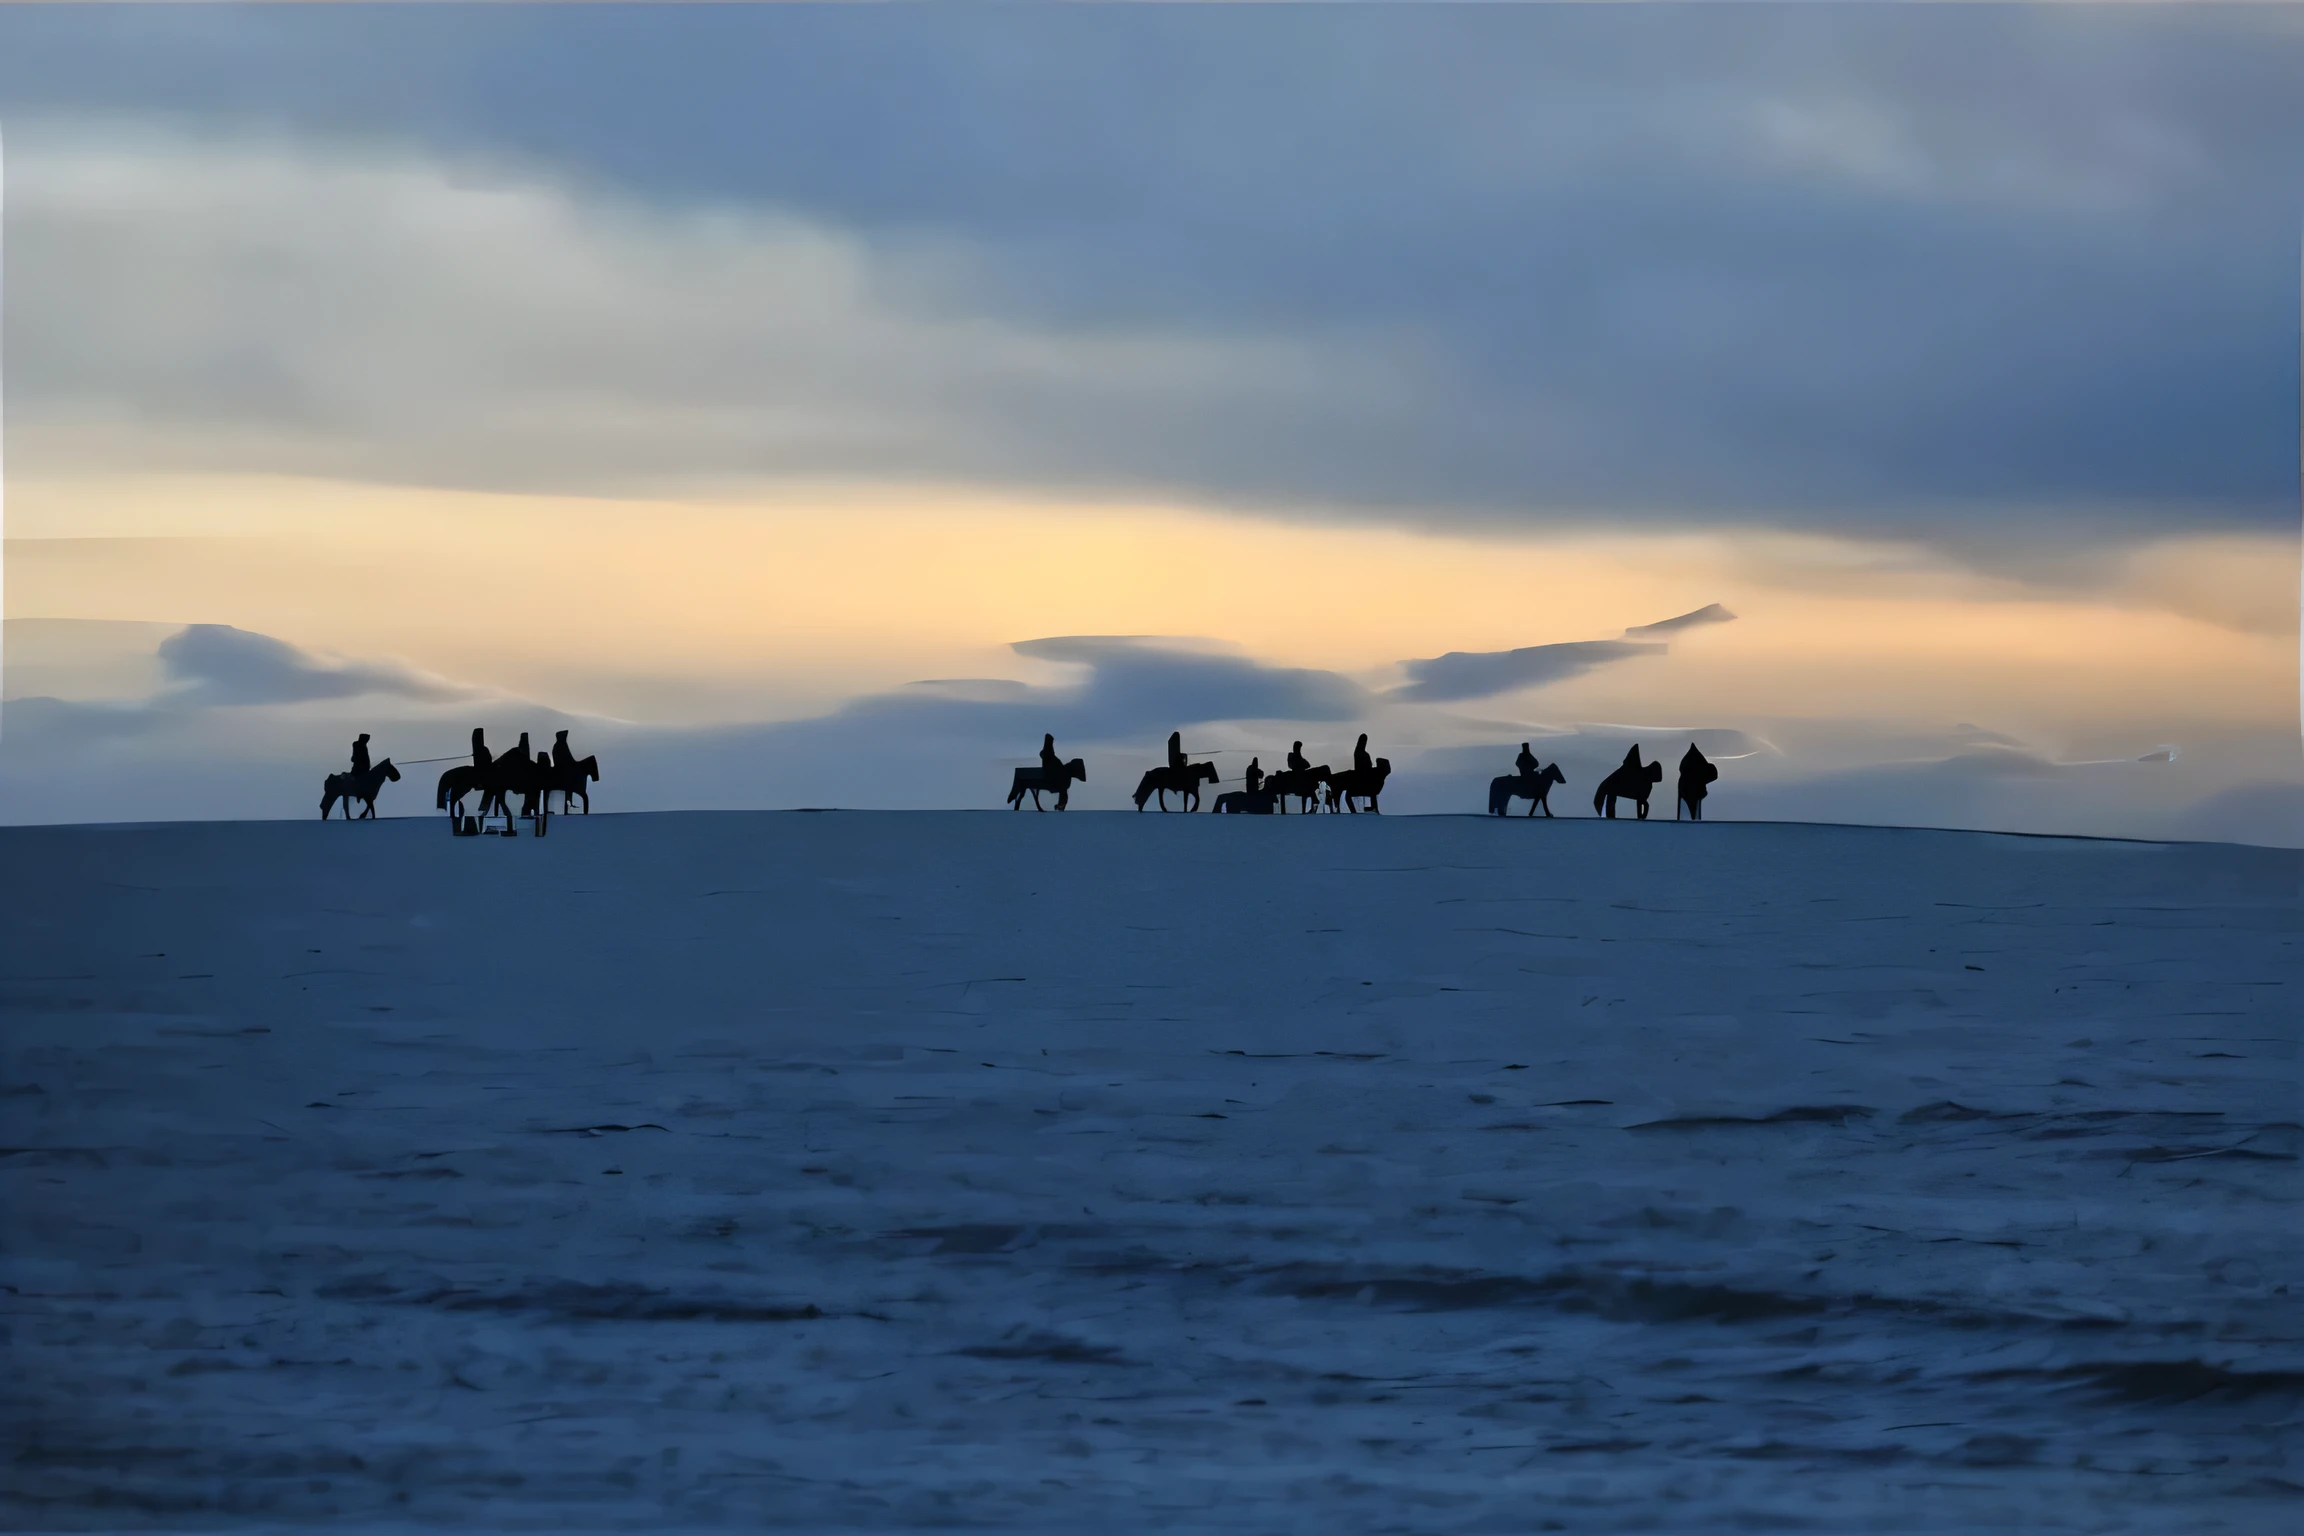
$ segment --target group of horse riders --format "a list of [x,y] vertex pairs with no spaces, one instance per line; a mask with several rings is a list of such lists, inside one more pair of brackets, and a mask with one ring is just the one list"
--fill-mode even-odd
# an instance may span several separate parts
[[[557,731],[551,752],[531,752],[528,732],[522,732],[515,747],[499,755],[491,755],[480,727],[472,730],[471,762],[442,772],[436,790],[436,808],[450,811],[452,832],[458,835],[476,835],[492,814],[503,815],[505,835],[512,835],[509,795],[522,796],[521,819],[534,821],[536,835],[542,836],[550,813],[550,795],[560,793],[563,814],[579,799],[589,814],[588,784],[600,778],[595,756],[577,757],[567,743],[567,730]],[[480,798],[477,817],[466,817],[463,807],[464,796],[477,792]]]
[[[1290,798],[1308,815],[1323,803],[1330,812],[1358,811],[1361,798],[1373,813],[1391,768],[1389,758],[1371,757],[1365,732],[1356,741],[1351,768],[1340,772],[1308,762],[1300,740],[1293,743],[1284,770],[1267,774],[1254,757],[1242,774],[1243,789],[1217,796],[1216,813],[1285,814]],[[1199,809],[1199,785],[1220,782],[1214,764],[1190,762],[1178,731],[1168,738],[1166,764],[1145,771],[1132,799],[1140,812],[1154,797],[1166,812],[1166,793],[1179,793],[1188,811]],[[1551,789],[1567,782],[1557,763],[1543,765],[1524,741],[1515,760],[1515,773],[1491,780],[1489,813],[1504,816],[1514,798],[1529,800],[1528,816],[1553,816],[1547,800]],[[1082,759],[1061,760],[1052,734],[1045,734],[1036,767],[1016,767],[1006,803],[1017,810],[1028,793],[1039,810],[1043,791],[1055,794],[1057,810],[1067,809],[1070,784],[1087,779]],[[1594,792],[1594,813],[1613,820],[1619,798],[1634,801],[1637,819],[1648,819],[1651,793],[1664,774],[1662,762],[1642,762],[1637,742]],[[1703,801],[1720,772],[1692,742],[1680,764],[1674,815],[1701,821]]]
[[[1356,741],[1351,769],[1339,771],[1312,763],[1304,756],[1302,740],[1293,743],[1283,770],[1267,774],[1253,758],[1242,775],[1243,790],[1218,795],[1213,809],[1219,813],[1285,814],[1292,798],[1307,815],[1323,803],[1331,812],[1358,812],[1363,798],[1371,812],[1379,809],[1377,801],[1392,768],[1388,758],[1370,756],[1365,732]],[[1139,812],[1156,799],[1160,809],[1167,812],[1166,794],[1177,793],[1188,811],[1200,808],[1200,785],[1220,783],[1215,764],[1190,761],[1178,731],[1168,737],[1166,762],[1145,772],[1132,798]],[[1056,795],[1056,810],[1067,809],[1070,784],[1086,781],[1083,761],[1060,759],[1052,734],[1044,735],[1037,766],[1015,768],[1007,804],[1020,810],[1024,795],[1031,795],[1036,809],[1046,809],[1039,798],[1043,791]]]
[[[568,730],[557,731],[551,751],[531,753],[528,733],[522,732],[516,747],[499,755],[490,752],[482,728],[473,728],[471,762],[443,771],[437,785],[436,808],[451,811],[451,830],[458,835],[474,835],[493,812],[503,814],[508,833],[512,819],[508,795],[522,796],[520,818],[534,821],[541,836],[552,793],[560,794],[563,814],[577,801],[589,812],[588,784],[600,778],[595,756],[577,757],[567,743]],[[353,818],[352,801],[365,803],[360,819],[374,819],[376,797],[383,783],[402,777],[390,758],[371,763],[370,734],[363,732],[352,743],[349,771],[326,776],[321,812],[326,820],[337,800],[343,802],[347,819]],[[477,817],[465,815],[464,798],[474,793],[481,795]]]
[[[1637,742],[1629,748],[1622,762],[1597,785],[1593,801],[1594,814],[1615,819],[1618,799],[1630,799],[1635,803],[1636,819],[1648,819],[1652,789],[1662,781],[1662,761],[1642,762]],[[1492,815],[1506,815],[1512,798],[1525,798],[1531,802],[1527,815],[1552,815],[1548,802],[1549,789],[1566,781],[1557,764],[1540,765],[1525,741],[1515,762],[1516,774],[1496,777],[1490,784],[1489,810]],[[1675,804],[1676,821],[1684,811],[1690,820],[1702,820],[1702,804],[1720,772],[1692,742],[1680,761]]]

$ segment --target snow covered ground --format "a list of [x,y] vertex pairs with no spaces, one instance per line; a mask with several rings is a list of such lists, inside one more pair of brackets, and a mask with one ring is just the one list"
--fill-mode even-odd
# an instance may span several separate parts
[[678,814],[556,819],[546,840],[452,840],[437,820],[0,829],[0,1005],[5,1007],[6,1525],[20,1529],[673,1528],[1352,1531],[1883,1530],[2291,1531],[2304,1521],[2304,1319],[2298,1267],[2298,852],[1793,825],[990,813]]

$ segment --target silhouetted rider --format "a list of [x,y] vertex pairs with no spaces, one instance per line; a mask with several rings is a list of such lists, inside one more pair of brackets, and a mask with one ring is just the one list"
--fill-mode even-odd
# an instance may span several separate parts
[[551,750],[551,765],[558,770],[569,770],[575,767],[577,761],[567,742],[568,731],[564,729],[556,732],[554,745]]
[[1294,742],[1286,761],[1288,769],[1293,772],[1308,772],[1311,766],[1301,751],[1302,741]]
[[1523,742],[1515,761],[1516,772],[1523,778],[1533,777],[1539,770],[1540,765],[1527,742]]
[[1248,794],[1255,795],[1261,791],[1265,776],[1260,767],[1260,760],[1253,758],[1244,773],[1244,788]]
[[351,751],[351,771],[357,775],[365,775],[371,771],[370,753],[367,745],[370,739],[369,733],[360,733],[354,742]]
[[1171,733],[1167,746],[1167,758],[1169,768],[1180,775],[1188,769],[1187,757],[1180,740],[1180,730]]
[[1065,769],[1055,750],[1052,733],[1046,733],[1039,754],[1040,769],[1045,783],[1052,788],[1061,788],[1066,784]]
[[1366,773],[1373,771],[1373,761],[1367,749],[1368,737],[1366,733],[1360,733],[1353,752],[1353,763],[1355,771]]
[[492,756],[484,741],[484,728],[474,728],[472,732],[472,761],[475,768],[485,770],[491,765]]

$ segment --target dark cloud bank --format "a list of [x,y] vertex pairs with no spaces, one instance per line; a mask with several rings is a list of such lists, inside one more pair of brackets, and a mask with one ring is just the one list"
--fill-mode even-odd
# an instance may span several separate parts
[[[1018,317],[1059,337],[1115,330],[1278,338],[1322,355],[1385,359],[1393,382],[1373,401],[1302,387],[1215,412],[1103,393],[967,402],[975,427],[856,460],[850,433],[779,445],[795,471],[966,476],[1068,488],[1176,491],[1315,514],[1521,528],[1565,521],[1762,522],[1948,539],[1963,546],[2294,524],[2296,190],[2304,180],[2304,31],[2279,7],[962,7],[8,9],[0,15],[0,113],[157,115],[194,129],[285,125],[322,142],[402,143],[674,207],[776,207],[860,233],[901,258],[890,280],[943,312]],[[27,421],[55,402],[35,370],[9,379]],[[380,474],[456,477],[412,442]]]

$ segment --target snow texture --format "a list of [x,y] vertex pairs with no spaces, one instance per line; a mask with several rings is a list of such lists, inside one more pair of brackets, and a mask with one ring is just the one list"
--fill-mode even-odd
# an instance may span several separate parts
[[7,1346],[2,1522],[15,1529],[547,1529],[1468,1531],[2289,1531],[2304,1521],[2296,1058],[2300,864],[2295,851],[1787,825],[985,813],[641,814],[555,820],[548,839],[451,839],[440,820],[0,830]]

